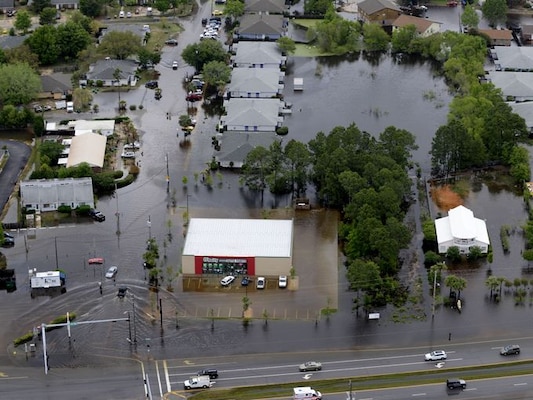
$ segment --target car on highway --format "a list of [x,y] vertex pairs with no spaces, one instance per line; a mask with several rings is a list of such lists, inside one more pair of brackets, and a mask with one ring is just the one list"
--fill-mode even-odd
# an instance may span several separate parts
[[266,281],[264,277],[257,277],[256,284],[256,288],[259,289],[264,289],[266,285]]
[[234,282],[235,278],[234,276],[229,275],[225,277],[220,281],[220,284],[223,286],[228,286],[232,283]]
[[429,353],[425,354],[425,361],[434,361],[443,360],[447,359],[447,355],[445,351],[443,350],[436,350]]
[[197,375],[200,376],[206,376],[206,375],[210,377],[210,379],[217,379],[218,377],[218,371],[215,369],[205,369],[198,371]]
[[287,281],[287,276],[283,275],[280,275],[278,279],[278,287],[281,288],[286,288],[288,280]]
[[314,371],[318,371],[322,370],[322,365],[320,362],[314,361],[309,361],[299,365],[299,371],[301,372]]
[[510,355],[516,355],[520,354],[520,346],[518,345],[509,345],[504,347],[500,350],[500,354],[505,356]]
[[107,271],[105,275],[106,278],[108,279],[112,279],[116,276],[118,271],[118,267],[116,266],[111,266]]
[[173,61],[172,65],[172,69],[175,70],[179,69],[178,68],[178,61]]
[[169,39],[165,41],[165,45],[174,46],[178,46],[178,40],[174,39]]
[[452,379],[447,379],[446,384],[448,389],[452,390],[457,389],[465,389],[466,387],[466,381],[462,379],[454,378]]

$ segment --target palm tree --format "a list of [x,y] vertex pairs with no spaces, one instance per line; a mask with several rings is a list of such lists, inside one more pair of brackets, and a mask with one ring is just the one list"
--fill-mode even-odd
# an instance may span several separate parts
[[461,290],[465,290],[467,283],[466,279],[453,275],[448,275],[445,280],[445,285],[449,287],[450,289],[450,294],[451,296],[452,289],[457,292],[457,300],[461,299],[460,298]]
[[501,279],[495,276],[490,276],[486,279],[485,284],[486,286],[490,288],[490,298],[493,299],[493,292],[501,285],[500,280]]
[[120,91],[120,82],[122,71],[118,68],[116,68],[113,73],[113,78],[115,83],[116,82],[118,86],[118,95],[119,111],[120,109],[121,98]]

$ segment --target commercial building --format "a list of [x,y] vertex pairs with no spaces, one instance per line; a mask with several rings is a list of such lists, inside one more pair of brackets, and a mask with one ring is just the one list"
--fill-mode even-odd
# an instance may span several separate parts
[[241,219],[191,218],[188,228],[182,258],[182,268],[184,276],[208,274],[231,275],[269,276],[289,275],[292,266],[293,250],[293,233],[294,229],[293,220]]

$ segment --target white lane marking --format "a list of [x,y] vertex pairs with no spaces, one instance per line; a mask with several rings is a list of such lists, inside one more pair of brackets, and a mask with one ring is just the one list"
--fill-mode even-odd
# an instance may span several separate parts
[[303,379],[307,380],[310,379],[313,374],[305,374],[303,377]]
[[411,395],[413,396],[411,397],[416,397],[425,396],[428,394],[424,393],[416,393]]
[[165,379],[167,387],[167,393],[171,392],[171,386],[169,377],[167,361],[165,360],[164,359],[163,365],[165,373]]
[[515,383],[514,386],[523,386],[529,384],[525,382],[522,383]]
[[158,384],[159,389],[161,398],[163,398],[163,392],[161,378],[161,374],[159,368],[159,363],[157,360],[155,364],[156,368],[156,373]]

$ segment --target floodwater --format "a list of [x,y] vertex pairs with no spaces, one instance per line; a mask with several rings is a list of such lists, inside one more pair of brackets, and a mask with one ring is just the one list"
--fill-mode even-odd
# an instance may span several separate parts
[[[198,349],[208,349],[212,355],[263,351],[274,346],[279,350],[353,348],[358,346],[417,345],[445,340],[452,326],[455,337],[464,339],[484,335],[508,335],[509,326],[520,332],[524,308],[517,308],[509,295],[499,305],[487,304],[484,282],[488,266],[453,271],[469,280],[464,293],[464,313],[438,308],[434,324],[428,314],[431,300],[427,295],[422,306],[427,315],[420,322],[393,323],[390,310],[381,310],[383,317],[379,322],[355,318],[351,309],[352,293],[347,291],[344,269],[336,247],[336,213],[319,210],[308,214],[300,213],[295,217],[295,268],[302,277],[300,293],[281,297],[277,292],[252,299],[252,307],[260,317],[265,308],[276,320],[267,324],[259,318],[249,326],[219,318],[238,315],[242,293],[232,296],[181,292],[153,294],[146,290],[146,272],[141,268],[145,241],[150,237],[156,238],[164,261],[177,268],[185,234],[184,213],[189,212],[190,217],[259,218],[270,216],[267,210],[291,208],[290,196],[259,195],[240,186],[237,172],[225,171],[215,175],[212,188],[194,178],[205,169],[213,154],[211,141],[218,119],[197,109],[198,126],[192,136],[185,140],[177,127],[178,116],[188,112],[181,81],[193,69],[181,63],[178,72],[169,68],[182,49],[164,49],[160,80],[165,81],[162,100],[154,100],[152,91],[142,88],[120,94],[127,104],[144,105],[142,110],[128,111],[141,135],[142,153],[137,159],[141,172],[136,182],[112,196],[99,199],[98,207],[108,218],[101,224],[87,224],[82,231],[72,227],[38,231],[34,236],[18,237],[16,248],[6,250],[10,266],[17,270],[19,290],[12,294],[0,293],[19,308],[3,309],[3,315],[15,312],[20,316],[17,333],[4,324],[0,332],[4,344],[36,325],[75,308],[81,321],[124,317],[135,310],[135,321],[81,326],[76,327],[75,340],[69,343],[64,330],[50,332],[50,342],[56,358],[50,360],[65,365],[91,364],[90,355],[129,354],[132,350],[126,338],[137,339],[137,349],[160,357],[196,355]],[[319,130],[328,133],[333,127],[354,124],[376,136],[390,125],[409,130],[416,136],[419,149],[413,155],[427,176],[430,164],[429,150],[434,132],[445,122],[451,97],[443,80],[428,63],[384,56],[376,60],[354,54],[350,59],[320,58],[314,59],[290,58],[285,85],[285,100],[293,104],[293,114],[285,118],[289,133],[284,140],[296,139],[307,143]],[[497,191],[482,183],[472,191],[465,204],[480,218],[486,218],[494,248],[493,274],[514,277],[521,273],[519,225],[526,217],[521,198],[503,190]],[[67,294],[53,299],[45,298],[30,299],[26,279],[28,268],[54,269],[57,264],[66,269],[69,281]],[[104,294],[99,296],[97,282],[103,280],[104,268],[94,269],[85,265],[85,259],[95,256],[104,257],[107,265],[119,265],[117,282],[104,281]],[[116,93],[99,93],[94,100],[101,107],[98,117],[113,116],[118,99]],[[499,229],[502,224],[517,226],[510,255],[503,255],[499,246]],[[327,306],[340,309],[327,320],[317,317],[317,311]],[[186,31],[194,41],[202,27],[186,20]],[[115,294],[120,285],[128,285],[132,296],[120,301]],[[294,77],[304,78],[304,92],[294,92],[291,85]],[[163,325],[160,324],[159,299],[163,309]],[[495,314],[502,320],[497,325],[493,323]],[[423,267],[418,267],[418,273],[425,279]],[[211,318],[210,309],[216,309],[216,318]]]

